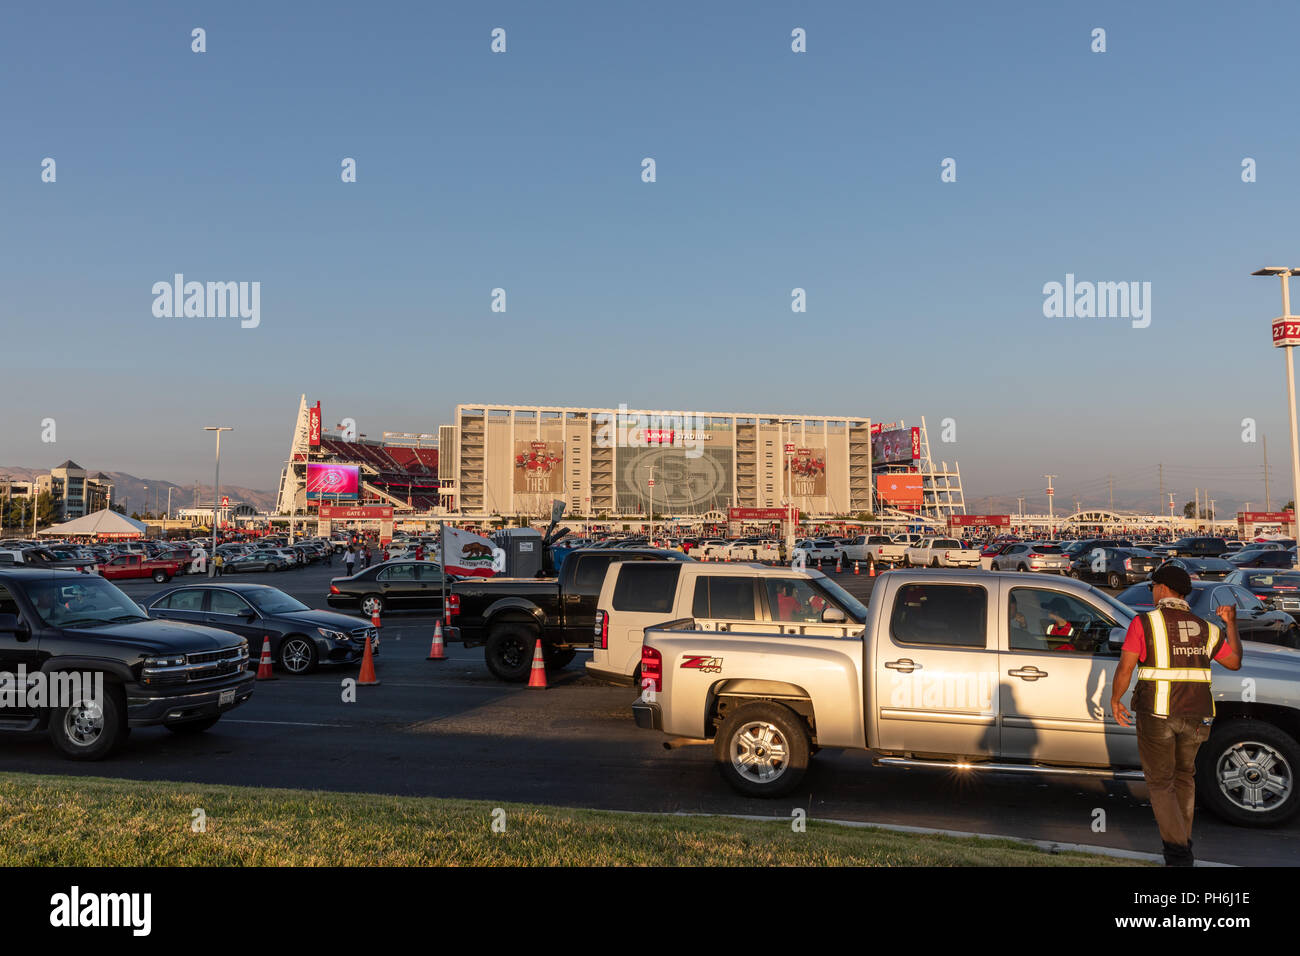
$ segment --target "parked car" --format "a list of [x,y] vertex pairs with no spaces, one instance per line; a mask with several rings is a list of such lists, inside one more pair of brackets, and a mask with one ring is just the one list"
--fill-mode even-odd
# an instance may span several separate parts
[[[1237,627],[1241,639],[1300,649],[1300,627],[1290,614],[1266,607],[1259,598],[1242,586],[1221,582],[1193,581],[1193,592],[1187,599],[1192,611],[1206,620],[1225,626],[1213,611],[1216,607],[1235,604],[1237,610]],[[1116,600],[1140,613],[1154,609],[1150,581],[1133,586],[1116,596]]]
[[[331,578],[327,601],[332,608],[357,609],[368,618],[374,614],[397,610],[421,609],[442,613],[442,568],[435,562],[400,559],[372,565],[351,575]],[[457,578],[448,574],[448,593]]]
[[274,552],[266,551],[256,551],[250,554],[235,556],[226,561],[223,567],[223,574],[232,574],[246,572],[275,572],[288,568],[289,564],[282,556]]
[[1300,572],[1288,570],[1253,569],[1239,569],[1224,579],[1224,583],[1243,587],[1252,593],[1268,608],[1285,612],[1300,622]]
[[1221,581],[1231,574],[1237,567],[1223,559],[1209,558],[1171,557],[1161,562],[1183,568],[1194,580]]
[[266,585],[229,582],[214,582],[181,586],[152,596],[144,602],[150,617],[179,623],[207,625],[243,636],[259,656],[266,637],[270,639],[272,657],[276,665],[291,674],[309,673],[322,663],[347,664],[359,661],[364,653],[366,638],[370,637],[373,655],[379,652],[379,633],[368,621],[335,612],[313,609],[280,590]]
[[842,549],[832,539],[822,538],[820,539],[804,539],[796,543],[796,548],[802,548],[806,553],[807,563],[811,565],[820,565],[826,562],[835,562],[842,560],[843,554]]
[[1135,548],[1099,547],[1078,555],[1071,563],[1070,576],[1093,584],[1104,584],[1113,589],[1119,589],[1146,580],[1163,562],[1161,557],[1151,552]]
[[1071,566],[1070,559],[1059,546],[1046,542],[1022,542],[1009,545],[993,556],[990,564],[991,570],[1068,574]]

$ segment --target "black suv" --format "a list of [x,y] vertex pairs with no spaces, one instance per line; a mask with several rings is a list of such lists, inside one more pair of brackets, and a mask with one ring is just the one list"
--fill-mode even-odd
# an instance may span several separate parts
[[[149,620],[139,605],[110,582],[98,576],[58,570],[0,569],[0,732],[48,732],[57,748],[71,759],[94,760],[109,756],[135,726],[163,725],[178,733],[199,733],[213,726],[223,714],[251,697],[255,677],[248,673],[248,644],[242,637],[221,630]],[[62,682],[65,693],[52,700],[54,686]],[[44,699],[33,692],[36,686],[44,686]],[[102,694],[92,690],[102,680]],[[27,688],[17,686],[22,674]]]

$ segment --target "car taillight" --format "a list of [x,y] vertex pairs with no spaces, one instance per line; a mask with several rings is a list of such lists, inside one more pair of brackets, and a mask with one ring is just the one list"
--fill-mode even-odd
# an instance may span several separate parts
[[460,614],[460,599],[459,595],[453,594],[447,597],[447,612],[448,616],[454,616]]
[[646,681],[649,680],[654,691],[659,692],[663,690],[662,667],[662,660],[660,652],[655,648],[643,645],[641,661],[641,674],[642,686],[646,688]]
[[340,594],[341,592],[339,588],[335,585],[331,584],[330,587],[330,594]]
[[1131,558],[1125,559],[1124,563],[1124,567],[1126,571],[1130,571],[1132,568],[1132,560]]
[[601,649],[608,649],[608,614],[602,610],[597,610],[595,616],[593,635],[597,640]]

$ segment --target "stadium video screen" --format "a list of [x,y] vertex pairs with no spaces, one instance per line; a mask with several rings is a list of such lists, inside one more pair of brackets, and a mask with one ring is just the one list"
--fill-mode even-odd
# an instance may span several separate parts
[[319,463],[307,463],[306,492],[308,500],[335,500],[346,501],[359,499],[360,466]]
[[714,510],[724,510],[731,505],[732,487],[732,448],[706,448],[699,457],[688,457],[687,449],[679,447],[655,447],[637,448],[619,447],[616,482],[617,507],[620,511],[644,513],[649,506],[651,489],[648,484],[652,469],[655,482],[653,493],[654,510],[658,513],[694,514]]
[[919,458],[919,426],[882,431],[871,436],[872,458],[872,466],[906,464],[910,465]]

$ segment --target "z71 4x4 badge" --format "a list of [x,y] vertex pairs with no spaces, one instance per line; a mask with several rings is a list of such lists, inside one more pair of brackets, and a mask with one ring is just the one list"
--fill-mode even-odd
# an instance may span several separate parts
[[686,655],[681,665],[681,669],[697,669],[703,672],[716,673],[721,671],[724,658],[704,656]]

